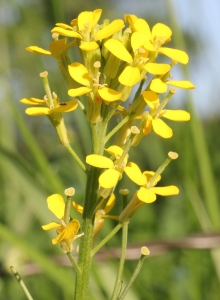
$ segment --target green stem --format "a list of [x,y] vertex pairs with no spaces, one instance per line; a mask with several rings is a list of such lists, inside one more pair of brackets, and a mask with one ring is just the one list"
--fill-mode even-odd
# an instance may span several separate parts
[[69,152],[79,165],[83,170],[83,171],[87,172],[86,166],[84,164],[75,152],[70,145],[67,145],[66,147]]
[[70,251],[69,253],[68,251],[67,255],[72,265],[75,269],[77,273],[80,273],[81,271],[74,259]]
[[84,234],[82,238],[80,239],[78,261],[78,265],[81,270],[81,273],[77,273],[76,281],[75,300],[87,300],[89,282],[91,267],[91,251],[93,243],[93,237],[94,217],[89,215],[91,206],[96,200],[96,192],[98,188],[98,179],[100,171],[99,169],[92,167],[88,175],[87,182],[86,196],[85,201],[83,213],[82,230]]
[[131,115],[129,115],[125,117],[117,126],[113,128],[113,130],[108,133],[105,138],[104,142],[106,143],[119,129],[130,119]]
[[19,274],[13,266],[11,266],[10,269],[16,279],[24,292],[28,300],[33,300],[33,299],[27,288],[24,283]]
[[113,293],[111,300],[115,300],[118,298],[121,284],[122,280],[122,276],[124,267],[125,258],[127,245],[127,239],[128,227],[128,223],[124,223],[122,229],[122,240],[121,255],[120,259],[119,268],[117,276]]
[[[67,199],[65,204],[64,219],[64,223],[67,225],[69,222],[70,217],[68,216],[70,216],[71,200],[71,196],[69,195],[67,195]],[[81,271],[80,270],[73,257],[70,251],[69,253],[68,251],[67,255],[72,265],[75,269],[77,273]],[[72,188],[68,189],[71,190],[71,189]],[[67,191],[66,189],[65,192]]]
[[145,81],[146,80],[142,79],[138,88],[138,89],[135,94],[134,99],[132,102],[136,100],[140,95],[142,91],[143,86],[145,82]]
[[[75,296],[75,300],[86,300],[88,297],[88,289],[91,269],[91,265],[92,259],[91,252],[93,244],[94,218],[94,213],[92,216],[91,211],[98,197],[97,193],[99,185],[98,181],[101,171],[99,168],[91,167],[87,174],[87,182],[85,200],[83,212],[82,231],[84,234],[80,240],[78,260],[78,266],[81,271],[77,273],[76,279]],[[102,126],[101,122],[91,125],[93,138],[93,153],[98,154],[102,154],[104,150],[104,138],[106,131],[106,126]]]
[[44,87],[48,102],[50,106],[50,108],[54,108],[54,103],[52,95],[49,84],[48,78],[47,75],[48,77],[48,72],[44,71],[46,72],[42,72],[40,75],[41,79],[42,77]]
[[177,154],[177,156],[172,158],[172,156],[169,156],[169,153],[171,153],[170,151],[168,154],[168,157],[163,164],[159,167],[155,173],[151,178],[148,183],[148,187],[153,187],[155,182],[160,174],[162,174],[165,169],[167,166],[172,160],[177,158],[178,156]]
[[85,218],[82,223],[82,230],[84,234],[84,235],[81,239],[79,247],[78,266],[81,271],[77,273],[76,279],[75,294],[75,300],[86,300],[88,295],[88,289],[90,276],[91,268],[91,252],[93,241],[93,220],[88,218],[89,219]]
[[111,118],[115,113],[115,112],[120,105],[122,101],[118,101],[118,103],[110,109],[108,111],[105,117],[104,118],[103,123],[107,124],[110,120]]
[[67,199],[65,204],[64,219],[64,223],[67,225],[69,222],[70,211],[71,203],[71,196],[67,196]]
[[97,251],[107,242],[118,232],[123,225],[124,224],[120,223],[104,238],[97,246],[95,246],[91,252],[91,256],[94,256]]
[[165,98],[164,100],[163,98],[163,100],[159,106],[153,114],[153,117],[159,115],[160,113],[166,105],[170,99],[174,94],[174,92],[175,94],[174,89],[170,89]]
[[131,134],[130,138],[128,139],[124,147],[124,151],[123,151],[122,155],[118,161],[117,164],[120,166],[123,162],[130,149],[132,141],[132,137],[135,135]]
[[123,300],[125,297],[128,291],[136,279],[143,265],[144,261],[146,257],[146,255],[141,255],[141,256],[135,269],[131,278],[130,279],[130,280],[120,296],[119,295],[118,300]]

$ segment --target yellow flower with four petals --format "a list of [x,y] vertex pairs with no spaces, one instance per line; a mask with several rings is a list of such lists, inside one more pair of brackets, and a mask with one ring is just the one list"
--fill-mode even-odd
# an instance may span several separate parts
[[56,238],[52,239],[52,244],[56,244],[60,243],[62,248],[65,252],[71,252],[73,249],[72,242],[79,237],[83,235],[81,234],[77,235],[77,233],[80,227],[80,225],[79,221],[75,219],[71,220],[68,224],[65,224],[63,218],[64,218],[65,204],[62,196],[58,194],[53,194],[47,198],[47,202],[49,210],[61,221],[59,222],[52,222],[48,224],[44,225],[42,225],[42,229],[45,230],[49,230],[56,229],[58,234]]
[[187,112],[183,110],[176,110],[160,109],[160,104],[158,95],[154,92],[150,91],[143,91],[142,94],[145,101],[148,105],[150,108],[150,113],[147,117],[147,119],[143,128],[143,133],[146,135],[150,133],[152,129],[153,129],[155,133],[164,138],[168,138],[172,137],[173,133],[172,129],[162,120],[161,119],[162,117],[173,121],[182,122],[189,121],[190,119],[190,114]]
[[99,183],[101,187],[108,189],[113,188],[122,177],[122,173],[125,172],[128,177],[134,182],[140,185],[145,183],[145,179],[139,168],[135,163],[131,162],[127,163],[128,156],[126,156],[123,162],[119,166],[118,163],[122,155],[124,150],[118,146],[114,145],[104,150],[113,156],[115,160],[113,161],[109,158],[99,155],[93,154],[86,156],[86,163],[94,167],[106,169],[99,177]]

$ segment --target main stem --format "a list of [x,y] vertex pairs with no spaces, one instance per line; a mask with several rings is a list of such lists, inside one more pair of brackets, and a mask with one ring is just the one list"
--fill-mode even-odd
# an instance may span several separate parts
[[[93,245],[93,233],[94,219],[94,215],[91,215],[91,211],[93,208],[93,206],[97,199],[97,191],[99,186],[98,179],[102,170],[91,166],[90,172],[89,170],[87,177],[87,182],[85,200],[83,213],[82,230],[84,234],[81,239],[79,247],[78,264],[79,268],[81,271],[77,273],[76,281],[75,294],[75,300],[86,300],[88,297],[88,291],[91,268],[92,259],[91,252]],[[106,132],[106,126],[102,126],[101,122],[96,124],[92,125],[93,147],[93,153],[101,155],[104,150],[104,139]]]

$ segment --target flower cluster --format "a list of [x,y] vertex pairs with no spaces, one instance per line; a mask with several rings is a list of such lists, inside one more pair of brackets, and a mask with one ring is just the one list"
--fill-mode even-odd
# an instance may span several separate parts
[[[126,223],[144,203],[153,203],[156,199],[156,195],[175,195],[179,193],[177,186],[156,187],[162,173],[169,162],[178,156],[170,152],[168,160],[155,172],[147,171],[143,172],[134,162],[128,162],[128,154],[130,147],[138,145],[141,139],[153,131],[162,138],[171,138],[173,134],[172,130],[162,119],[182,122],[190,120],[190,114],[183,110],[174,110],[166,109],[166,105],[176,92],[176,88],[185,89],[195,89],[194,85],[189,80],[174,80],[170,70],[178,64],[187,64],[189,59],[184,51],[167,47],[167,45],[171,40],[172,32],[170,28],[164,24],[158,23],[151,29],[146,21],[134,15],[125,15],[124,20],[118,19],[111,22],[106,20],[98,24],[102,12],[101,8],[96,10],[82,12],[69,24],[57,23],[51,32],[54,39],[48,50],[33,46],[27,47],[27,51],[54,57],[58,64],[68,87],[67,93],[73,100],[64,102],[60,102],[56,94],[51,92],[47,78],[47,73],[41,73],[46,93],[45,99],[25,98],[20,102],[33,106],[26,109],[26,113],[32,116],[47,115],[55,128],[63,145],[69,145],[69,139],[65,127],[62,113],[73,111],[79,106],[83,111],[92,129],[94,147],[92,153],[85,158],[85,163],[77,161],[89,175],[90,169],[99,169],[96,184],[98,189],[96,193],[97,199],[93,199],[92,212],[86,210],[85,214],[93,213],[94,223],[94,234],[96,235],[104,223],[104,218],[109,217]],[[60,224],[53,222],[42,227],[45,230],[57,228],[58,237],[53,240],[53,244],[64,242],[69,246],[74,239],[79,228],[78,220],[73,220],[67,225],[63,223],[63,217],[65,205],[60,195],[54,194],[47,199],[49,207],[60,220]],[[114,205],[115,199],[113,191],[124,173],[138,186],[132,199],[117,216],[110,216],[106,215]],[[115,114],[121,115],[121,121],[106,135],[108,123]],[[81,56],[81,61],[70,61],[68,53],[72,48],[77,48]],[[105,143],[117,133],[114,144],[104,149]],[[72,201],[72,205],[78,212],[83,213],[84,208]],[[137,87],[134,100],[132,91],[135,86]],[[104,150],[111,156],[109,158],[103,155]],[[157,61],[159,56],[163,59],[163,63]],[[104,169],[103,173],[100,169]]]

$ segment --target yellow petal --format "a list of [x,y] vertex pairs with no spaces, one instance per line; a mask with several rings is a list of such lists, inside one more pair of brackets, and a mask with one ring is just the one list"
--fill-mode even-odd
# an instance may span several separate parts
[[88,71],[84,65],[80,63],[76,62],[71,64],[68,67],[69,72],[71,77],[77,82],[81,84],[86,86],[90,86],[92,81],[91,79]]
[[94,41],[90,41],[92,42],[84,42],[78,47],[82,50],[87,51],[92,51],[97,49],[98,47],[99,49],[99,45]]
[[141,187],[137,193],[137,195],[138,199],[146,203],[151,203],[155,201],[156,200],[156,196],[152,191],[151,193],[151,189],[149,190],[143,187]]
[[137,50],[138,49],[145,44],[146,41],[148,40],[146,35],[142,32],[134,32],[131,37],[131,44],[133,51]]
[[140,167],[139,169],[138,165],[133,162],[128,162],[127,166],[132,168],[138,171],[139,172],[141,172]]
[[64,217],[65,204],[63,198],[60,194],[53,194],[47,198],[47,202],[49,210],[53,212],[58,219],[62,219],[63,215]]
[[172,67],[168,64],[151,63],[148,63],[144,65],[144,69],[151,74],[156,75],[163,75],[167,73],[171,68]]
[[57,105],[58,106],[50,111],[54,112],[68,112],[72,111],[76,109],[78,105],[78,102],[74,100],[67,102],[62,102]]
[[70,23],[72,27],[77,27],[78,26],[78,22],[77,18],[73,19],[72,19]]
[[132,164],[131,166],[126,166],[124,169],[124,170],[126,174],[132,181],[138,185],[145,185],[146,183],[146,179],[144,175],[142,173],[139,168],[134,167],[135,163],[132,168]]
[[154,120],[153,118],[152,123],[153,129],[155,133],[164,138],[171,138],[173,134],[172,129],[164,122],[160,119],[156,119]]
[[61,231],[63,232],[59,233],[57,237],[53,239],[52,240],[52,244],[55,245],[62,241],[63,240],[65,235],[65,231]]
[[165,112],[162,116],[162,117],[175,121],[179,121],[181,122],[190,120],[190,114],[187,112],[183,110],[165,110]]
[[113,145],[108,148],[104,150],[110,154],[115,157],[120,156],[123,154],[124,150],[120,147],[116,145]]
[[68,90],[68,95],[71,97],[77,97],[82,95],[87,94],[91,91],[92,91],[92,89],[85,87],[79,87],[81,88],[72,89]]
[[125,61],[129,63],[130,63],[134,60],[133,59],[131,55],[125,47],[122,42],[116,39],[112,38],[113,39],[109,39],[104,45],[112,54],[121,60]]
[[50,114],[50,109],[46,107],[30,107],[26,109],[25,112],[27,114],[31,116],[35,116],[46,115]]
[[156,93],[163,93],[167,91],[167,85],[159,78],[156,78],[152,79],[152,80],[150,84],[150,90]]
[[53,245],[54,244],[57,244],[61,242],[63,240],[69,240],[67,239],[73,240],[75,236],[79,229],[80,225],[78,221],[78,220],[73,219],[75,220],[72,220],[58,236],[52,240]]
[[[148,183],[153,176],[154,176],[155,172],[151,171],[144,171],[143,173],[147,180]],[[158,177],[154,180],[154,184],[155,184],[160,181],[161,177],[159,174]]]
[[102,13],[102,9],[97,9],[93,11],[93,26],[98,23],[98,22],[100,18]]
[[159,53],[161,53],[169,57],[173,60],[179,62],[183,64],[187,64],[189,59],[188,55],[184,51],[175,49],[162,47],[162,48],[159,49]]
[[119,19],[117,19],[113,21],[105,27],[99,31],[95,34],[95,40],[101,40],[107,38],[111,36],[115,33],[121,30],[125,26],[123,20]]
[[74,219],[70,222],[69,222],[65,229],[65,239],[73,239],[77,233],[80,227],[80,224],[78,220]]
[[149,40],[147,40],[144,45],[144,48],[149,51],[157,51],[157,50],[152,44]]
[[20,100],[21,103],[30,105],[34,105],[45,104],[45,101],[41,99],[35,98],[24,98]]
[[114,194],[111,194],[111,195],[104,209],[105,213],[105,214],[109,213],[114,206],[115,205],[115,201],[116,199]]
[[52,33],[56,33],[62,36],[64,36],[69,37],[82,39],[81,35],[78,33],[72,30],[68,30],[63,28],[58,27],[54,27],[51,31]]
[[156,36],[159,37],[163,37],[167,39],[165,40],[169,40],[170,36],[171,38],[172,33],[171,29],[167,26],[166,25],[161,23],[157,23],[157,24],[153,26],[152,31],[152,38],[153,40]]
[[165,84],[168,84],[179,88],[186,89],[195,89],[195,86],[189,81],[182,81],[174,80],[170,80],[165,82],[167,83]]
[[44,225],[41,226],[43,230],[49,230],[54,229],[60,227],[60,224],[56,222],[51,222],[51,223]]
[[139,69],[136,67],[127,66],[120,75],[118,79],[118,81],[122,84],[126,86],[130,86],[131,87],[133,86],[141,80]]
[[125,13],[124,18],[127,24],[131,26],[132,28],[133,23],[138,19],[136,15],[130,14],[126,14]]
[[142,94],[145,101],[149,106],[152,109],[154,109],[156,103],[157,104],[159,102],[159,98],[157,94],[155,92],[151,91],[143,91]]
[[60,51],[64,49],[65,48],[67,39],[65,38],[63,39],[56,40],[50,44],[50,48],[51,54],[55,57],[59,55]]
[[99,88],[98,93],[103,100],[110,102],[115,101],[120,99],[121,95],[121,93],[109,88],[105,87],[100,89]]
[[148,115],[148,117],[144,125],[143,130],[144,135],[147,135],[151,132],[152,128],[152,123],[153,117],[152,119],[151,115]]
[[72,27],[71,26],[64,23],[56,23],[55,25],[58,27],[60,27],[64,29],[67,29],[72,30]]
[[113,161],[108,158],[100,155],[92,154],[86,157],[86,163],[92,166],[100,168],[113,168],[114,166]]
[[168,196],[175,195],[179,194],[179,190],[176,186],[170,185],[172,186],[160,187],[155,187],[151,188],[151,191],[156,194],[163,196]]
[[102,187],[107,189],[112,188],[116,185],[121,175],[121,173],[114,169],[109,169],[104,172],[103,172],[99,178],[99,183]]
[[141,32],[145,34],[148,40],[151,40],[151,32],[150,28],[148,24],[144,19],[139,18],[134,22],[133,27],[135,31]]
[[27,50],[27,51],[36,53],[50,56],[52,55],[51,52],[39,47],[35,46],[31,46],[24,49]]
[[101,9],[96,9],[98,10],[91,11],[87,11],[81,12],[78,16],[77,20],[78,24],[78,27],[80,31],[83,30],[84,32],[85,28],[85,24],[86,24],[86,28],[89,27],[89,32],[91,32],[91,30],[96,23],[97,23],[100,18],[102,11]]
[[73,201],[71,203],[74,209],[81,214],[83,213],[83,207],[82,206],[78,204]]

